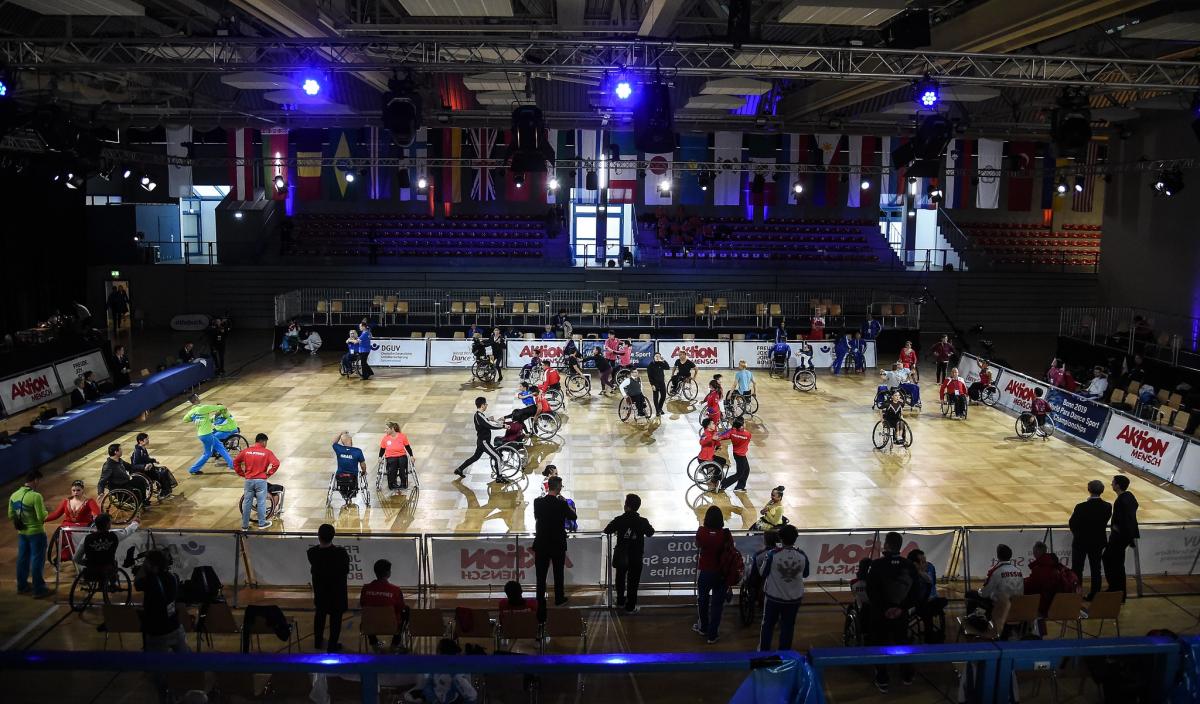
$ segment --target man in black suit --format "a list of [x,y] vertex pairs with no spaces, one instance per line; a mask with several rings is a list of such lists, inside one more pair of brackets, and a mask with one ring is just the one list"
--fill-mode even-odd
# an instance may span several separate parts
[[548,480],[548,494],[534,501],[535,536],[532,548],[535,554],[536,588],[539,621],[544,622],[546,617],[546,584],[548,568],[553,564],[555,585],[555,606],[561,606],[567,602],[564,590],[564,571],[567,546],[566,521],[577,521],[577,513],[561,495],[562,478],[555,476]]
[[1117,495],[1113,505],[1112,516],[1109,539],[1104,554],[1104,569],[1108,584],[1108,591],[1118,591],[1122,593],[1124,603],[1126,592],[1125,551],[1140,535],[1137,518],[1138,501],[1128,489],[1130,483],[1128,477],[1123,475],[1115,475],[1112,481],[1112,487]]
[[77,376],[74,382],[74,387],[70,395],[70,408],[72,409],[84,406],[88,403],[88,400],[85,386],[85,382],[82,376]]
[[1101,498],[1104,487],[1100,480],[1091,480],[1087,486],[1089,496],[1088,500],[1077,504],[1069,520],[1069,524],[1072,535],[1072,556],[1071,567],[1082,583],[1085,558],[1090,569],[1091,585],[1087,600],[1091,600],[1095,593],[1101,590],[1101,566],[1103,551],[1107,541],[1106,528],[1112,513],[1112,506]]

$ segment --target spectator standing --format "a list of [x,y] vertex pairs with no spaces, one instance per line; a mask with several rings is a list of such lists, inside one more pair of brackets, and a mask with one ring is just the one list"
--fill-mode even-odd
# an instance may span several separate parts
[[[391,637],[390,648],[392,652],[400,652],[401,635],[408,613],[401,588],[389,582],[392,571],[392,563],[384,558],[374,562],[373,569],[376,579],[362,587],[360,593],[360,607],[393,607],[398,631]],[[368,639],[371,646],[377,652],[384,652],[376,635],[369,635]]]
[[867,340],[876,340],[878,337],[882,329],[882,323],[872,314],[863,326],[863,337]]
[[224,320],[220,318],[214,318],[206,332],[207,338],[214,364],[214,372],[219,376],[225,374],[225,357],[227,336],[228,332]]
[[[166,554],[158,550],[150,550],[145,554],[145,559],[135,574],[134,587],[144,595],[141,616],[144,651],[150,653],[173,653],[180,654],[190,652],[185,633],[179,620],[176,603],[179,598],[179,580],[169,569]],[[166,676],[157,672],[154,677],[159,693],[160,701],[164,703],[174,701],[168,694]]]
[[653,402],[657,416],[663,416],[663,406],[667,398],[666,375],[670,368],[660,353],[655,352],[652,360],[647,369],[647,374],[649,382],[653,389]]
[[107,304],[109,309],[114,335],[118,332],[123,323],[124,317],[128,314],[130,301],[127,293],[124,287],[115,283],[107,299]]
[[358,357],[360,364],[360,376],[362,380],[369,380],[374,374],[368,362],[368,358],[371,351],[372,339],[370,327],[365,320],[359,325],[358,352]]
[[577,513],[561,494],[562,478],[554,475],[547,481],[548,494],[534,500],[535,536],[532,547],[535,554],[536,588],[539,621],[544,622],[546,617],[546,590],[547,572],[553,564],[555,586],[555,606],[563,606],[568,600],[565,594],[565,558],[567,547],[566,522],[577,521]]
[[255,444],[241,451],[234,460],[234,471],[244,479],[244,491],[242,505],[242,531],[248,530],[252,504],[257,501],[258,528],[263,529],[269,528],[273,523],[265,517],[269,503],[268,488],[268,479],[280,468],[280,462],[271,450],[267,449],[268,436],[264,433],[258,433],[255,438]]
[[1108,583],[1108,591],[1118,591],[1122,593],[1123,604],[1126,597],[1125,552],[1140,536],[1137,514],[1138,504],[1136,497],[1128,490],[1130,482],[1127,476],[1117,475],[1113,477],[1111,486],[1117,495],[1113,505],[1110,532],[1103,558],[1104,568]]
[[803,580],[809,576],[809,559],[803,551],[794,546],[799,533],[794,526],[784,525],[777,531],[782,545],[768,552],[765,557],[755,561],[764,587],[764,611],[760,634],[759,650],[770,650],[775,626],[779,624],[779,650],[791,650],[796,616],[804,594]]
[[44,565],[47,553],[47,540],[44,530],[44,525],[47,515],[43,497],[38,491],[42,476],[38,469],[27,473],[24,484],[11,495],[8,504],[8,517],[18,534],[18,547],[16,577],[18,595],[31,592],[30,581],[31,579],[33,597],[44,597],[50,593],[44,581]]
[[1087,500],[1076,505],[1069,520],[1069,525],[1072,536],[1072,551],[1071,568],[1082,582],[1085,559],[1090,570],[1091,584],[1085,600],[1090,601],[1097,592],[1101,590],[1101,567],[1104,550],[1107,543],[1106,529],[1113,512],[1112,506],[1101,497],[1104,489],[1103,483],[1098,480],[1091,480],[1086,487],[1090,496]]
[[98,384],[95,380],[95,373],[89,370],[84,372],[82,376],[84,383],[84,389],[85,395],[88,401],[93,401],[100,398],[101,392]]
[[129,385],[131,381],[131,365],[124,345],[116,345],[113,350],[114,373],[113,377],[114,389],[124,388]]
[[623,607],[627,614],[638,613],[637,596],[643,564],[644,546],[645,537],[654,535],[655,531],[652,525],[638,513],[641,505],[640,495],[630,493],[625,498],[624,513],[610,521],[603,531],[607,534],[616,536],[617,543],[613,551],[613,560],[617,593],[617,607]]
[[720,623],[725,602],[727,587],[721,569],[721,554],[726,550],[735,547],[732,533],[724,525],[724,519],[721,508],[710,505],[705,514],[703,524],[698,528],[695,539],[699,553],[697,564],[698,568],[698,621],[693,626],[693,630],[703,636],[710,645],[718,641]]
[[931,352],[936,363],[936,381],[940,384],[947,376],[951,360],[955,353],[954,345],[950,341],[948,335],[943,335],[938,342],[933,345]]
[[[322,524],[318,530],[318,545],[309,548],[307,555],[310,567],[315,609],[314,618],[314,643],[318,650],[327,649],[329,653],[339,652],[342,648],[339,641],[343,615],[347,608],[347,579],[350,569],[349,555],[343,547],[333,545],[335,530],[331,524]],[[325,638],[325,620],[329,621],[328,641]]]
[[1064,378],[1065,370],[1062,360],[1058,358],[1054,358],[1046,375],[1047,382],[1056,387],[1062,387]]
[[[898,532],[888,532],[885,537],[883,550],[880,558],[870,561],[866,581],[866,591],[869,604],[867,633],[869,645],[908,645],[907,611],[910,607],[915,605],[920,592],[919,577],[913,562],[901,555],[902,537]],[[875,667],[874,684],[880,692],[887,692],[889,687],[889,676],[886,664]],[[912,664],[901,664],[901,673],[904,684],[911,684],[914,678],[914,672]]]

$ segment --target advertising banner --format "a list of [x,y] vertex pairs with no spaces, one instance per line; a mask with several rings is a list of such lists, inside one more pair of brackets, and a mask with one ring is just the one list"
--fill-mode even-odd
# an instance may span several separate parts
[[[1137,542],[1141,571],[1142,575],[1196,575],[1198,559],[1200,555],[1200,525],[1189,525],[1162,527],[1155,527],[1151,525],[1141,525],[1140,530],[1141,537]],[[1126,550],[1127,572],[1132,572],[1133,562],[1132,550]]]
[[64,393],[52,366],[30,371],[0,381],[0,403],[6,415],[11,415],[59,397]]
[[[818,369],[831,367],[836,357],[835,344],[834,339],[816,342],[809,342],[813,352],[813,365]],[[864,359],[865,367],[870,368],[876,367],[878,363],[876,342],[868,339],[864,351]],[[801,345],[797,342],[790,342],[794,360],[799,354]],[[853,360],[848,360],[849,367],[853,368]]]
[[1095,444],[1099,437],[1102,427],[1110,412],[1109,407],[1099,403],[1056,388],[1050,388],[1046,397],[1053,410],[1052,417],[1057,428],[1091,444]]
[[88,371],[94,372],[95,381],[103,381],[111,377],[102,353],[98,350],[94,350],[81,356],[55,364],[55,370],[64,389],[68,392],[73,385],[75,379]]
[[[960,371],[960,375],[968,386],[971,384],[979,381],[979,376],[980,366],[978,358],[972,355],[965,353],[961,355],[958,365]],[[1001,377],[1004,370],[993,365],[989,365],[992,381],[999,389],[1001,382]]]
[[[648,367],[653,360],[656,345],[653,340],[632,340],[633,352],[631,360],[636,366],[643,368]],[[581,340],[580,350],[584,357],[584,369],[595,369],[594,362],[589,361],[594,349],[599,348],[603,349],[604,340],[592,339]]]
[[[444,537],[429,537],[430,563],[432,567],[432,583],[438,586],[458,586],[491,587],[500,592],[507,581],[514,580],[527,584],[535,583],[534,554],[531,548],[533,538],[529,536],[498,535],[468,538]],[[602,585],[604,541],[599,535],[569,535],[565,566],[566,583],[570,585]]]
[[657,344],[657,351],[662,355],[667,363],[673,365],[681,351],[686,352],[690,360],[695,363],[698,368],[730,368],[730,342],[725,340],[713,341],[659,340]]
[[[1013,552],[1014,563],[1021,567],[1027,575],[1028,571],[1027,564],[1033,560],[1032,550],[1034,543],[1039,541],[1046,542],[1050,540],[1049,529],[1045,527],[1030,527],[1017,529],[968,529],[967,534],[967,552],[970,578],[978,582],[983,580],[996,561],[996,547],[1001,544],[1009,546]],[[1069,544],[1067,550],[1067,560],[1069,564]]]
[[1149,425],[1123,415],[1114,413],[1099,445],[1103,451],[1149,472],[1162,479],[1169,479],[1187,441],[1174,435],[1160,431]]
[[1190,491],[1200,491],[1200,444],[1189,442],[1186,446],[1182,460],[1173,479],[1174,483]]
[[[118,562],[123,562],[127,551],[131,546],[139,553],[144,552],[148,549],[150,538],[150,531],[137,530],[119,540],[116,554]],[[93,527],[80,527],[62,526],[60,534],[60,546],[70,545],[72,559],[83,543],[87,535],[95,531]]]
[[[244,536],[244,545],[248,558],[250,577],[247,581],[253,584],[275,586],[302,586],[312,582],[306,550],[318,543],[315,535],[307,537],[294,535],[285,537],[251,533]],[[353,536],[338,535],[337,544],[346,549],[350,557],[350,573],[348,579],[349,585],[362,585],[374,580],[373,565],[378,559],[388,559],[393,564],[392,583],[404,587],[416,587],[420,584],[419,561],[419,536],[383,537]]]
[[368,360],[369,365],[383,367],[425,367],[427,362],[427,343],[425,339],[402,338],[374,338],[372,342]]
[[430,367],[453,367],[470,368],[474,362],[474,356],[471,350],[472,340],[438,339],[429,339],[428,344],[428,362]]
[[566,344],[566,340],[528,340],[508,339],[505,365],[509,368],[521,368],[535,356],[550,360],[556,366],[562,355]]
[[1005,369],[1003,375],[1003,379],[996,384],[999,392],[998,403],[1002,406],[1018,413],[1023,413],[1028,411],[1035,396],[1035,389],[1041,388],[1044,393],[1050,388],[1045,384],[1037,382],[1030,378],[1015,374],[1009,370]]
[[[741,359],[746,361],[748,367],[758,369],[771,367],[771,350],[774,344],[770,341],[740,341],[734,340],[732,344],[731,365],[736,366]],[[793,349],[793,359],[789,360],[789,364],[794,366],[793,362],[796,354]]]
[[[237,549],[237,535],[232,533],[203,533],[169,532],[154,530],[151,534],[151,541],[156,549],[166,551],[172,560],[171,571],[184,581],[190,578],[195,567],[204,566],[211,566],[223,584],[230,585],[234,584]],[[124,558],[123,554],[118,556],[119,561]]]

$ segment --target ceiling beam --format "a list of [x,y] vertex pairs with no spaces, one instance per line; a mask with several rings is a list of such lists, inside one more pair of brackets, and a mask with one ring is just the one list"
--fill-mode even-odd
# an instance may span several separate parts
[[[1154,0],[1061,0],[1053,3],[1042,0],[990,0],[954,18],[932,28],[931,51],[1009,53],[1150,4]],[[780,106],[779,114],[792,118],[816,112],[831,112],[874,96],[896,86],[885,83],[851,83],[843,81],[823,81],[785,97]]]
[[638,31],[638,35],[644,37],[667,38],[675,36],[676,21],[684,12],[689,3],[682,0],[651,0],[649,7],[647,7]]
[[[556,17],[558,27],[568,29],[579,28],[584,25],[586,5],[586,0],[556,0]],[[474,31],[473,27],[470,31]]]

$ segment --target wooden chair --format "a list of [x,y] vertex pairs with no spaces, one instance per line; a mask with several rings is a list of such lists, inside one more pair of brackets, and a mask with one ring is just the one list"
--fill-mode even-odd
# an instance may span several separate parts
[[493,305],[498,312],[503,311],[506,301],[506,297],[499,295],[495,295],[493,298]]
[[698,321],[698,319],[708,314],[709,306],[703,303],[695,303],[694,306],[694,316]]
[[728,302],[727,298],[721,297],[717,297],[714,304],[715,312],[727,312],[728,308]]
[[[202,637],[210,649],[215,649],[213,635],[240,636],[241,629],[231,608],[225,603],[213,603],[206,606],[196,629],[196,648],[197,652],[201,651]],[[236,647],[240,649],[240,639]]]
[[688,341],[695,341],[695,333],[685,333],[682,335],[682,339]]
[[535,334],[531,332],[527,332],[523,334],[523,339],[526,340],[534,340],[535,338]]
[[604,296],[602,299],[602,306],[608,310],[612,310],[615,306],[614,297],[610,296]]
[[1029,627],[1039,618],[1040,595],[1022,595],[1011,598],[1008,612],[1002,624],[1006,627],[1013,626],[1023,635],[1029,631]]
[[372,309],[382,309],[384,302],[384,297],[381,295],[375,295],[372,300]]
[[447,636],[447,627],[441,610],[435,609],[411,609],[408,616],[408,620],[404,634],[410,651],[415,650],[416,638],[430,638],[436,641]]
[[[454,638],[459,639],[485,639],[490,641],[494,650],[496,646],[497,634],[496,624],[491,620],[487,609],[466,609],[464,610],[456,610],[453,624]],[[461,614],[466,618],[460,618]]]
[[318,300],[316,306],[316,314],[324,314],[326,324],[330,323],[329,322],[329,307],[327,301],[323,300]]
[[651,316],[651,307],[649,303],[639,303],[637,307],[637,318],[639,325],[643,316],[647,317]]
[[1136,397],[1142,385],[1140,382],[1135,381],[1131,381],[1128,386],[1126,390],[1127,395]]
[[[252,623],[249,633],[252,637],[259,652],[263,653],[262,640],[262,636],[268,636],[277,642],[277,636],[275,630],[264,619],[258,619]],[[291,626],[291,634],[287,643],[287,652],[291,653],[294,647],[296,651],[300,651],[299,626],[295,619],[291,617],[286,617]]]
[[488,308],[492,308],[492,301],[490,296],[480,296],[478,303],[478,307],[481,309]]
[[1048,626],[1052,623],[1059,623],[1061,627],[1059,637],[1060,639],[1066,632],[1067,628],[1073,624],[1078,638],[1082,638],[1082,630],[1081,623],[1082,595],[1075,593],[1059,593],[1054,596],[1044,620]]
[[893,308],[892,304],[880,304],[880,316],[889,316],[893,315]]
[[639,340],[644,341],[648,341],[652,339],[650,334],[648,333],[643,333],[639,335]]
[[831,304],[829,308],[829,313],[831,316],[838,317],[842,315],[843,309],[841,304]]
[[1125,396],[1125,392],[1120,389],[1113,390],[1109,400],[1109,405],[1116,407],[1124,405]]
[[343,302],[339,300],[336,300],[331,302],[331,321],[335,323],[337,322],[337,318],[333,317],[340,315],[343,311]]
[[1190,412],[1181,410],[1178,410],[1175,414],[1172,423],[1172,427],[1181,432],[1186,432],[1186,430],[1190,421]]
[[1157,392],[1156,397],[1160,404],[1165,405],[1169,399],[1170,393],[1165,389],[1161,389]]
[[771,303],[769,307],[769,316],[772,318],[782,316],[781,304],[776,303]]
[[534,612],[530,611],[500,611],[497,626],[497,651],[512,652],[517,641],[524,640],[532,640],[540,655],[542,651],[543,640],[541,636],[541,629]]
[[907,308],[906,304],[893,304],[893,315],[898,316],[904,316],[907,312]]
[[618,297],[617,300],[616,306],[619,311],[623,311],[628,313],[630,307],[630,303],[628,297]]
[[512,314],[517,315],[517,314],[524,315],[525,313],[525,304],[522,302],[514,302],[511,307]]
[[1123,593],[1119,592],[1111,592],[1103,591],[1095,594],[1085,611],[1087,622],[1097,621],[1099,627],[1094,637],[1100,638],[1105,620],[1113,620],[1116,631],[1116,635],[1120,637],[1119,619],[1122,606]]
[[429,339],[435,339],[437,335],[436,331],[428,331],[424,333],[423,337]]
[[727,333],[719,333],[718,336],[718,340],[725,340],[727,341],[732,339],[731,334]]
[[475,302],[471,301],[464,304],[464,314],[476,315],[478,314],[479,308]]
[[1172,407],[1165,405],[1160,405],[1155,411],[1156,413],[1155,422],[1160,425],[1166,425],[1170,424],[1173,415],[1176,411]]
[[1182,407],[1183,398],[1180,393],[1172,393],[1169,397],[1167,404],[1173,408],[1178,409]]
[[666,316],[665,309],[665,304],[657,303],[653,304],[652,311],[652,315],[656,317],[662,318]]
[[419,339],[423,337],[422,333],[417,331],[413,331],[410,335],[410,338],[415,339]]
[[756,324],[760,327],[764,326],[767,315],[767,305],[764,303],[755,303],[755,310]]
[[745,341],[745,333],[734,333],[732,337],[733,341]]
[[400,631],[394,608],[387,606],[367,606],[362,609],[359,622],[359,652],[364,652],[367,644],[372,636],[377,638],[383,636],[392,637]]
[[103,649],[107,650],[110,637],[116,634],[120,646],[123,650],[123,634],[139,635],[139,643],[142,631],[140,615],[136,606],[123,606],[104,604],[102,610],[105,637]]
[[540,315],[541,311],[540,304],[539,302],[529,302],[527,305],[527,310],[528,314],[533,315]]
[[583,652],[587,653],[587,626],[577,610],[566,608],[549,608],[547,612],[547,618],[543,630],[543,637],[549,639],[578,638]]
[[394,320],[396,307],[395,302],[391,301],[387,301],[383,304],[383,308],[382,310],[385,321],[390,315]]
[[410,310],[410,305],[408,301],[397,301],[395,304],[395,313],[397,317],[403,315],[406,323],[407,323]]
[[453,339],[459,340],[460,339],[465,339],[465,332],[460,330],[453,333]]

